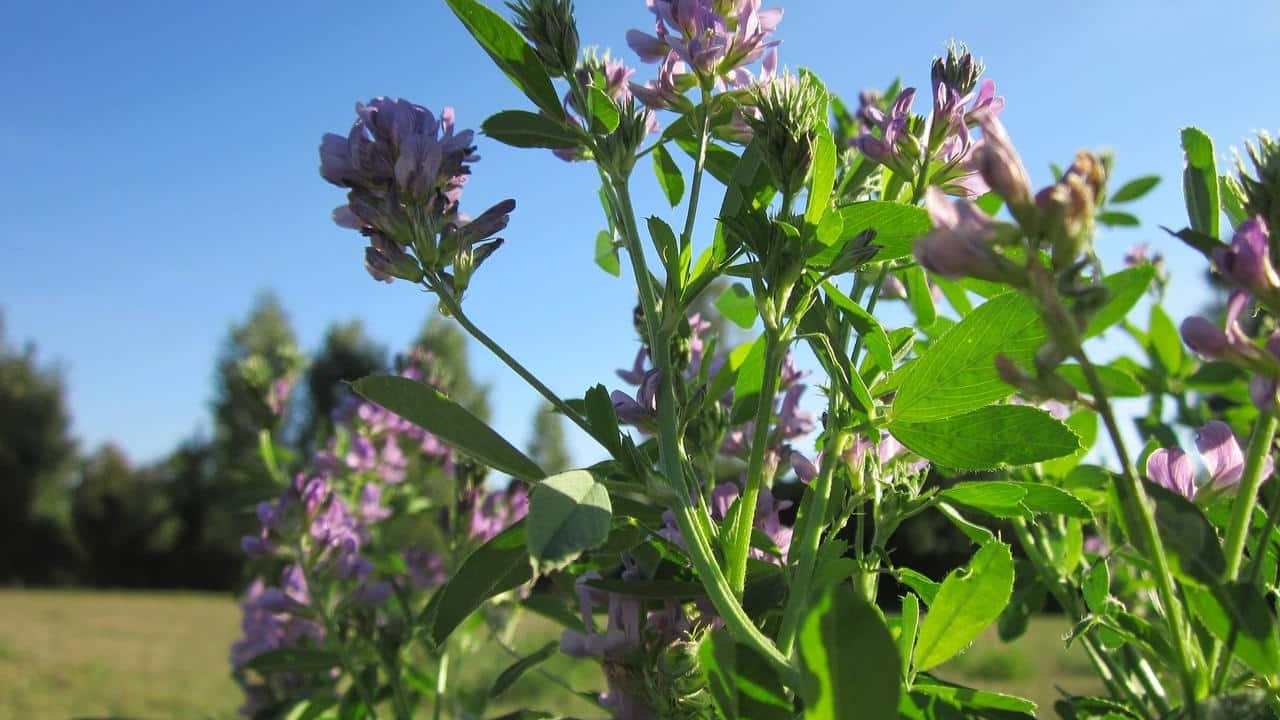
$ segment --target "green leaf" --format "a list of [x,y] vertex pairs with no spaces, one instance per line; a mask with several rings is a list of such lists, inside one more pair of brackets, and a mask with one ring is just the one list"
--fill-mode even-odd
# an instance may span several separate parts
[[1156,357],[1169,375],[1177,376],[1184,363],[1184,356],[1183,345],[1177,327],[1162,306],[1154,303],[1151,308],[1150,318],[1149,337]]
[[343,660],[340,654],[318,649],[296,648],[277,648],[257,655],[247,662],[246,667],[262,674],[285,672],[325,672],[343,665]]
[[1212,238],[1218,238],[1220,217],[1219,184],[1213,142],[1211,138],[1199,128],[1187,127],[1182,130],[1181,139],[1186,161],[1184,173],[1184,191],[1188,213],[1192,229]]
[[949,501],[986,512],[997,517],[1008,518],[1021,517],[1029,519],[1036,514],[1054,514],[1081,519],[1092,519],[1092,514],[1087,505],[1065,490],[1042,483],[1018,481],[975,481],[959,483],[939,493]]
[[961,470],[982,470],[1008,466],[1026,465],[1072,454],[1081,448],[1080,440],[1068,427],[1038,408],[1010,405],[994,405],[962,415],[937,420],[918,422],[892,421],[888,427],[891,434],[915,453],[940,465]]
[[757,308],[753,295],[740,283],[735,283],[727,287],[715,302],[715,307],[727,318],[743,329],[749,329],[754,325],[757,315]]
[[[1115,367],[1104,365],[1099,365],[1095,367],[1097,375],[1108,395],[1112,397],[1139,397],[1145,395],[1145,389],[1140,382],[1127,372]],[[1058,367],[1056,372],[1060,377],[1082,393],[1091,394],[1092,390],[1084,375],[1083,370],[1078,364],[1065,364]]]
[[1259,675],[1273,677],[1280,673],[1280,639],[1277,635],[1276,621],[1269,604],[1257,588],[1247,583],[1236,582],[1222,585],[1214,591],[1193,587],[1185,587],[1192,616],[1216,638],[1224,643],[1234,640],[1234,653],[1242,662]]
[[603,384],[597,384],[586,392],[584,400],[586,418],[592,429],[592,436],[599,440],[612,456],[617,457],[622,454],[622,448],[619,439],[620,428],[618,419],[607,389]]
[[552,641],[533,653],[519,659],[500,673],[494,681],[489,690],[489,698],[497,697],[509,689],[525,673],[553,656],[558,650],[558,642]]
[[1062,477],[1068,474],[1075,466],[1079,464],[1092,448],[1097,440],[1099,421],[1097,413],[1088,409],[1081,409],[1071,414],[1066,420],[1066,424],[1077,436],[1080,440],[1080,449],[1073,454],[1044,462],[1042,469],[1046,475],[1054,477]]
[[734,385],[734,398],[730,416],[732,424],[740,424],[754,417],[762,388],[765,368],[765,337],[762,335],[750,345],[750,349],[737,372],[736,381]]
[[900,276],[906,287],[908,304],[916,318],[918,327],[927,328],[935,323],[937,317],[937,312],[935,307],[931,288],[924,270],[920,265],[914,265],[900,272]]
[[998,618],[1011,596],[1014,578],[1014,566],[1009,546],[994,540],[986,544],[977,552],[967,568],[952,571],[943,583],[922,624],[916,650],[915,666],[918,673],[939,665],[953,657],[971,642],[988,626]]
[[1089,321],[1084,334],[1086,338],[1098,335],[1124,318],[1146,291],[1154,276],[1154,268],[1148,264],[1118,272],[1104,278],[1103,283],[1110,293],[1109,299]]
[[429,385],[398,376],[370,376],[357,381],[352,385],[356,393],[439,437],[443,441],[469,454],[490,467],[518,478],[529,480],[540,480],[546,476],[545,472],[488,426],[465,409]]
[[587,100],[589,112],[592,120],[592,130],[598,133],[608,134],[616,130],[620,122],[621,115],[614,101],[598,87],[591,86],[587,87]]
[[566,116],[560,99],[541,61],[532,47],[528,45],[518,31],[501,16],[477,0],[446,0],[453,12],[495,63],[522,92],[543,112],[553,118],[562,119]]
[[656,216],[650,216],[647,221],[647,226],[654,244],[661,252],[668,267],[673,269],[678,267],[679,245],[674,232],[666,222]]
[[923,574],[909,568],[902,567],[894,570],[895,577],[902,584],[912,589],[926,605],[932,604],[940,587],[941,583],[932,580]]
[[[706,150],[704,169],[717,180],[727,186],[733,181],[739,158],[735,153],[713,142],[708,142]],[[696,160],[699,149],[697,140],[690,138],[678,138],[674,141],[689,157]]]
[[608,492],[588,471],[574,470],[547,478],[532,489],[527,522],[527,544],[530,555],[538,564],[562,565],[576,558],[581,552],[600,546],[608,537],[612,519],[612,508]]
[[670,205],[676,207],[683,197],[685,186],[684,178],[678,166],[664,144],[658,144],[653,154],[653,168],[659,184]]
[[579,146],[580,140],[572,131],[559,122],[544,115],[518,110],[506,110],[491,116],[482,123],[481,128],[484,134],[509,146],[520,148],[542,148],[553,149],[574,148]]
[[1109,227],[1136,227],[1140,225],[1140,220],[1134,215],[1126,212],[1110,211],[1106,211],[1097,214],[1097,221],[1103,225]]
[[823,282],[823,289],[834,304],[849,315],[851,324],[865,340],[868,349],[878,365],[885,370],[892,369],[894,364],[891,345],[888,336],[876,318],[858,303],[855,302],[837,288],[830,281]]
[[436,646],[442,645],[457,626],[489,599],[520,586],[532,578],[533,574],[526,545],[526,524],[522,519],[474,551],[460,564],[452,577],[436,591],[423,612],[422,625],[427,629],[429,637]]
[[[1185,581],[1210,587],[1214,586],[1225,572],[1226,562],[1215,530],[1201,509],[1181,495],[1148,481],[1145,485],[1147,492],[1155,502],[1155,521],[1173,573]],[[1151,553],[1151,548],[1138,548],[1146,553]]]
[[[844,222],[842,235],[845,240],[851,239],[870,229],[876,232],[874,243],[882,247],[873,260],[880,262],[906,257],[912,254],[915,241],[930,231],[932,226],[927,212],[921,207],[885,201],[864,201],[845,206],[841,210]],[[815,259],[814,264],[820,267],[830,263],[838,254],[838,249],[828,258],[824,252],[825,263]]]
[[901,663],[896,643],[878,610],[845,583],[828,588],[806,615],[798,635],[798,647],[803,673],[801,693],[805,699],[805,720],[895,720],[902,687]]
[[699,648],[699,661],[706,672],[712,698],[723,717],[747,720],[793,720],[792,704],[775,671],[751,649],[735,643],[728,631],[722,628],[706,634]]
[[999,378],[995,366],[996,354],[1004,354],[1020,365],[1030,365],[1035,353],[1046,342],[1047,334],[1034,304],[1020,293],[1007,293],[984,303],[945,333],[918,359],[895,374],[899,389],[889,415],[896,421],[919,422],[942,419],[978,409],[1011,395],[1014,389]]
[[902,677],[909,676],[914,651],[914,647],[918,632],[920,616],[920,601],[914,593],[907,593],[902,602],[900,630],[897,640],[900,662],[900,672]]
[[1136,200],[1147,194],[1159,184],[1160,176],[1150,175],[1133,179],[1122,186],[1110,197],[1109,201],[1115,203],[1124,203]]
[[611,233],[607,231],[602,231],[597,235],[595,249],[595,262],[602,270],[615,277],[619,277],[621,270],[619,254]]
[[1100,559],[1094,564],[1085,577],[1082,589],[1084,598],[1087,606],[1091,612],[1097,615],[1107,614],[1107,602],[1110,592],[1110,573],[1106,561]]
[[997,692],[964,687],[931,678],[918,681],[912,685],[912,690],[931,697],[939,698],[961,707],[982,711],[1002,711],[1035,717],[1038,705],[1030,700]]
[[820,223],[830,204],[832,192],[835,186],[837,162],[837,152],[832,134],[828,126],[824,123],[817,126],[813,149],[813,158],[810,172],[808,196],[804,222],[815,227]]

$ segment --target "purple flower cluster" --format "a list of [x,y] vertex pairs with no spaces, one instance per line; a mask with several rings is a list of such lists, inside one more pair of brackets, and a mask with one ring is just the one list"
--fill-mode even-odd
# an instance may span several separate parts
[[[244,637],[232,647],[231,660],[250,700],[247,709],[258,707],[260,702],[288,691],[288,677],[251,678],[240,670],[255,656],[273,649],[317,644],[326,641],[325,627],[316,622],[318,606],[380,614],[394,587],[426,592],[446,581],[445,559],[425,547],[413,546],[402,552],[404,571],[400,576],[375,569],[374,559],[399,550],[381,543],[379,526],[394,519],[394,497],[410,497],[419,490],[405,482],[412,467],[435,468],[450,475],[456,472],[455,453],[437,437],[378,405],[354,397],[335,412],[336,436],[318,452],[275,501],[261,503],[257,509],[259,531],[241,541],[245,552],[262,562],[278,558],[287,563],[276,587],[257,579],[242,599]],[[487,493],[477,487],[463,499],[465,525],[458,531],[473,544],[488,540],[527,514],[527,492],[515,483],[504,491]],[[421,351],[410,356],[401,375],[420,382],[431,381],[432,355]]]
[[428,109],[405,100],[380,97],[356,105],[357,119],[347,135],[325,134],[320,147],[321,177],[333,184],[348,189],[348,203],[334,210],[333,217],[338,225],[360,231],[371,242],[365,253],[366,268],[376,280],[390,282],[397,278],[417,283],[422,279],[424,269],[440,272],[451,262],[454,266],[453,289],[460,294],[472,273],[503,241],[492,236],[506,227],[514,201],[504,201],[469,222],[459,213],[458,204],[473,163],[477,162],[473,130],[456,131],[453,110],[447,107],[438,118]]
[[[1240,444],[1228,425],[1220,421],[1211,421],[1197,432],[1196,445],[1210,477],[1205,486],[1217,492],[1229,491],[1239,484],[1244,471],[1245,459]],[[1148,479],[1191,500],[1195,499],[1200,488],[1196,484],[1195,473],[1190,456],[1183,450],[1175,447],[1158,449],[1148,457],[1146,468]],[[1273,474],[1274,466],[1272,458],[1268,456],[1263,467],[1263,479],[1269,478]]]
[[745,67],[763,58],[781,43],[769,39],[782,20],[783,12],[780,8],[761,9],[761,0],[646,0],[647,7],[655,16],[655,31],[653,35],[637,30],[627,32],[627,42],[643,62],[670,64],[677,60],[691,69],[706,88],[726,78],[741,84],[746,80]]
[[[898,441],[887,433],[882,433],[878,442],[873,442],[868,438],[859,435],[852,445],[842,453],[841,460],[851,473],[859,474],[865,466],[870,453],[874,450],[876,463],[883,469],[898,469],[909,474],[919,474],[929,467],[928,461],[915,457]],[[798,479],[805,483],[810,483],[817,476],[822,459],[821,453],[812,461],[796,451],[790,451],[788,459]],[[902,461],[902,465],[896,465],[897,461]]]
[[[600,573],[593,571],[579,577],[575,585],[584,630],[567,629],[562,633],[560,647],[562,652],[572,657],[597,659],[602,663],[608,688],[599,700],[618,720],[645,720],[656,716],[646,689],[644,661],[686,636],[695,628],[706,623],[707,614],[695,621],[688,618],[683,607],[674,601],[664,601],[662,609],[646,612],[640,598],[593,587],[590,582],[602,579]],[[624,555],[621,580],[642,580],[643,574],[630,557]],[[606,608],[607,618],[603,629],[596,624],[595,608]]]
[[[933,76],[933,111],[926,137],[920,120],[910,113],[916,96],[916,88],[905,88],[898,94],[888,112],[882,111],[875,96],[864,93],[858,115],[867,130],[852,142],[869,160],[888,168],[901,177],[912,181],[921,172],[928,173],[927,182],[948,194],[966,198],[978,197],[989,189],[978,167],[978,157],[990,131],[982,118],[995,119],[1004,108],[1005,98],[995,95],[995,84],[989,78],[970,88],[976,77],[962,83],[952,75],[942,72],[940,62],[935,62]],[[982,125],[983,138],[975,141],[970,129]],[[928,154],[930,167],[924,167],[923,157]],[[972,57],[965,53],[963,57],[972,63]]]

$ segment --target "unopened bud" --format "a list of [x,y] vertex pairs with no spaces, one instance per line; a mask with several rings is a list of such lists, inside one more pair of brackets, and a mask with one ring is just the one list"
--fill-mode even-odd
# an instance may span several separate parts
[[575,19],[573,0],[520,0],[507,5],[515,13],[514,24],[533,46],[539,58],[553,77],[567,77],[576,66],[580,41]]
[[1229,339],[1224,331],[1206,318],[1198,316],[1192,316],[1183,321],[1181,328],[1181,335],[1188,347],[1198,354],[1209,359],[1222,359],[1231,347]]

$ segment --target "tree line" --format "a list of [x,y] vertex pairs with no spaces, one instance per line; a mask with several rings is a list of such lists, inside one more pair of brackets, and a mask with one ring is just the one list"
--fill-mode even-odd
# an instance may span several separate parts
[[[332,324],[311,356],[303,355],[286,310],[273,294],[261,294],[244,318],[230,327],[216,360],[208,430],[194,433],[157,461],[137,465],[114,443],[82,449],[71,432],[72,417],[60,368],[40,357],[33,342],[20,345],[7,336],[0,317],[0,548],[0,584],[207,590],[230,590],[240,587],[246,567],[240,539],[253,527],[256,502],[279,492],[259,457],[260,431],[272,427],[278,450],[298,458],[322,448],[332,432],[333,416],[350,394],[346,383],[367,375],[394,370],[397,359],[356,320]],[[411,351],[431,353],[434,369],[448,377],[454,398],[484,420],[490,416],[489,388],[474,378],[469,367],[466,338],[448,321],[434,315],[425,320]],[[535,414],[529,450],[543,467],[565,469],[571,464],[559,416],[542,408]]]

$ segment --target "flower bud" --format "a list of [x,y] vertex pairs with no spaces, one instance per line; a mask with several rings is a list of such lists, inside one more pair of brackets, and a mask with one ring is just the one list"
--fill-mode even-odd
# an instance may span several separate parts
[[1198,316],[1192,316],[1183,321],[1181,328],[1181,335],[1188,347],[1198,354],[1209,359],[1220,359],[1228,352],[1230,345],[1229,339],[1224,331],[1206,318]]
[[1280,225],[1280,144],[1266,132],[1260,132],[1255,142],[1246,143],[1246,152],[1252,164],[1254,174],[1250,175],[1242,159],[1237,158],[1237,164],[1240,188],[1244,197],[1244,205],[1247,213],[1254,216],[1260,216],[1273,226]]
[[518,0],[507,5],[515,14],[514,23],[517,28],[529,41],[550,75],[554,77],[567,77],[577,64],[580,39],[574,15],[573,0]]
[[975,160],[981,175],[990,188],[1006,201],[1021,222],[1031,204],[1030,180],[1027,172],[1003,125],[994,112],[982,112],[978,119],[983,132],[983,140],[976,150]]
[[803,186],[812,163],[817,124],[824,122],[825,97],[816,80],[810,75],[797,76],[785,74],[753,89],[752,94],[758,117],[748,114],[745,118],[757,138],[763,142],[766,163],[784,196],[797,194]]
[[932,87],[936,88],[942,85],[961,96],[968,95],[976,86],[985,69],[984,64],[973,56],[964,44],[957,45],[953,43],[948,46],[945,57],[934,58],[931,70]]

